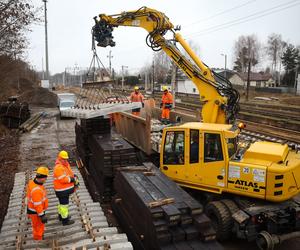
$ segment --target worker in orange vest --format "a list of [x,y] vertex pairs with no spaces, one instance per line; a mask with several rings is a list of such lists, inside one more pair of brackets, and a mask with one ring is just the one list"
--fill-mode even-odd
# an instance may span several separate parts
[[172,107],[173,101],[173,97],[171,93],[169,92],[167,87],[165,86],[163,86],[162,89],[163,89],[163,93],[161,101],[160,108],[162,108],[161,119],[162,123],[167,124],[171,123],[170,122],[170,110]]
[[59,152],[58,157],[55,163],[53,174],[54,180],[53,179],[54,189],[57,197],[59,201],[58,210],[58,216],[63,225],[70,225],[74,223],[74,221],[70,219],[69,212],[69,196],[74,192],[76,187],[78,187],[79,183],[78,178],[73,172],[68,161],[69,157],[68,153],[64,150]]
[[[144,96],[139,92],[139,88],[140,87],[136,86],[135,85],[134,90],[131,94],[130,97],[131,102],[138,102],[142,103],[142,107],[144,107]],[[141,109],[139,108],[135,108],[137,109],[132,109],[132,114],[138,116],[140,116],[140,111]]]
[[47,167],[42,166],[37,168],[36,175],[34,179],[29,181],[27,188],[27,215],[31,220],[32,224],[33,240],[42,240],[44,235],[45,223],[47,223],[46,210],[48,207],[48,202],[46,190],[43,185],[45,182],[49,174],[49,171]]

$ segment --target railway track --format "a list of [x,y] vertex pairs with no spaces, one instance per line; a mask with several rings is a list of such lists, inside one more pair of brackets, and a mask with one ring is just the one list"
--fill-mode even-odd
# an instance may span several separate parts
[[[238,116],[238,120],[243,122],[248,126],[241,132],[241,137],[248,140],[264,140],[276,142],[285,142],[292,147],[296,146],[300,147],[300,106],[284,105],[273,103],[250,102],[246,103],[241,101],[240,105],[241,109]],[[201,112],[201,104],[198,95],[178,94],[177,92],[176,97],[180,99],[180,102],[176,102],[175,111],[191,115],[195,115],[195,112]],[[161,96],[161,93],[155,93],[153,97],[159,104]],[[126,94],[130,94],[130,91],[125,91]],[[117,93],[120,91],[116,90],[114,91]],[[123,94],[125,92],[119,92]]]
[[[281,143],[286,143],[291,147],[295,147],[300,148],[300,132],[295,131],[286,129],[282,129],[258,123],[240,120],[246,124],[246,129],[242,131],[241,136],[244,138],[250,137],[255,139],[253,140],[263,140]],[[259,132],[257,132],[258,128],[259,126]]]
[[[242,131],[241,136],[243,139],[252,140],[253,137],[253,141],[258,140],[263,140],[282,143],[284,142],[286,143],[291,147],[298,146],[300,149],[300,132],[298,131],[286,129],[255,122],[253,122],[245,120],[238,119],[239,122],[242,122],[246,124],[246,128]],[[174,110],[182,113],[186,113],[191,115],[195,114],[195,111],[187,108],[178,107],[178,104]],[[259,127],[259,131],[258,133],[258,129]]]
[[[33,249],[57,250],[74,249],[114,249],[131,250],[133,248],[126,235],[119,233],[116,227],[110,227],[98,202],[94,202],[83,182],[80,187],[71,197],[70,208],[70,213],[75,222],[70,226],[62,226],[57,217],[57,207],[58,201],[52,187],[52,175],[49,176],[45,184],[48,191],[49,206],[47,210],[48,222],[45,229],[44,240],[38,241],[33,240],[30,220],[26,217],[26,184],[29,179],[33,177],[34,172],[20,172],[15,175],[14,186],[10,197],[9,206],[1,229],[0,238],[0,249],[14,250]],[[82,179],[79,171],[75,170],[76,174]]]

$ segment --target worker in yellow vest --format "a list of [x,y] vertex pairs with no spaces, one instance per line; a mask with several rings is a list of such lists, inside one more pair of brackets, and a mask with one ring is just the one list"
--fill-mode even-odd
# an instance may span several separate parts
[[[140,87],[136,86],[135,85],[134,90],[131,94],[130,97],[131,102],[138,102],[142,103],[142,106],[144,106],[144,96],[139,92],[139,88]],[[140,116],[140,111],[141,109],[139,108],[135,108],[137,109],[132,109],[132,114],[138,116]]]
[[33,236],[33,240],[42,240],[43,238],[45,227],[45,223],[47,223],[46,210],[48,207],[48,202],[46,189],[43,185],[45,182],[49,174],[48,167],[42,166],[37,168],[35,178],[32,180],[30,180],[27,186],[27,216],[31,219]]
[[58,157],[55,163],[53,174],[54,180],[53,179],[54,189],[57,197],[59,201],[58,210],[58,216],[63,225],[70,225],[74,223],[74,221],[70,219],[69,212],[69,196],[74,192],[76,187],[79,185],[78,178],[73,172],[68,161],[69,157],[68,153],[64,150],[59,152]]

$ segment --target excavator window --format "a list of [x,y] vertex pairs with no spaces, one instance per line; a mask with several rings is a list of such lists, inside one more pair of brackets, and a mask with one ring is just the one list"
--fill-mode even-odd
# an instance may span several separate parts
[[190,130],[190,163],[198,163],[199,161],[199,130]]
[[166,135],[165,143],[164,145],[164,149],[163,164],[178,165],[183,165],[184,163],[184,147],[185,143],[184,138],[184,132],[182,131],[168,131]]
[[231,138],[227,139],[227,145],[229,158],[230,158],[234,155],[237,150],[237,138]]
[[220,134],[206,133],[205,132],[204,139],[204,162],[223,161],[223,157],[221,141]]

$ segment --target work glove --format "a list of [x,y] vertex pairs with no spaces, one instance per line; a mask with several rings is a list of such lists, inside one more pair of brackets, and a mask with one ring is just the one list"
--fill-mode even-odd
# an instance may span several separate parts
[[160,103],[160,108],[164,107],[163,106],[163,103]]
[[79,184],[79,179],[77,178],[76,177],[74,185],[77,187],[79,187],[80,183]]
[[41,221],[43,224],[47,223],[48,219],[46,215],[47,214],[42,214],[44,215],[40,216]]
[[75,183],[75,178],[74,177],[70,177],[70,183]]
[[74,180],[75,178],[74,185],[77,187],[79,187],[80,183],[79,185],[79,178],[75,173],[74,175]]
[[142,101],[142,108],[144,108],[144,103]]

